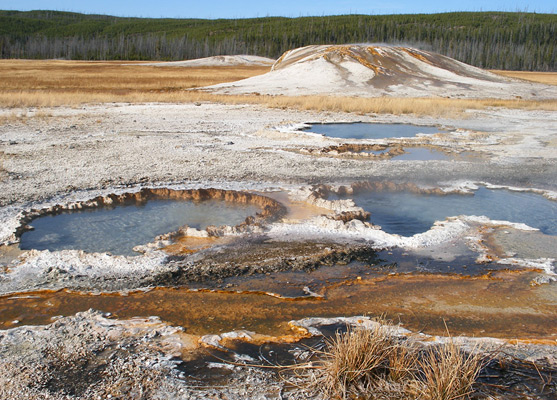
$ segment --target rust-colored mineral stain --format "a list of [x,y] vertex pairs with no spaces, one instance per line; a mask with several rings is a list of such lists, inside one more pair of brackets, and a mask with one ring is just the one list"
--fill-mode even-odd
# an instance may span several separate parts
[[293,334],[287,322],[308,317],[328,317],[362,315],[376,316],[383,315],[411,330],[434,334],[446,334],[445,323],[452,335],[484,336],[538,340],[553,343],[557,338],[557,289],[550,285],[532,287],[528,285],[534,273],[510,274],[502,272],[488,277],[463,279],[457,276],[429,275],[407,275],[368,279],[364,278],[324,289],[325,299],[321,301],[310,300],[286,301],[262,294],[195,291],[175,288],[161,288],[146,292],[135,292],[126,296],[114,294],[93,296],[65,291],[28,293],[20,296],[7,296],[0,298],[0,327],[4,329],[23,324],[47,324],[56,316],[69,315],[91,308],[111,312],[115,317],[124,319],[136,316],[157,316],[170,324],[184,327],[187,333],[198,335],[244,329],[267,335],[277,336]]
[[405,52],[411,56],[423,62],[433,65],[433,63],[423,55],[409,48],[399,47],[399,49]]
[[194,253],[201,250],[206,249],[217,244],[224,244],[229,243],[232,239],[228,237],[199,237],[183,236],[175,239],[173,243],[163,248],[164,251],[170,254],[177,255],[182,255]]
[[331,210],[313,205],[302,201],[292,201],[289,197],[288,192],[284,191],[279,191],[275,192],[257,193],[263,196],[273,199],[284,205],[286,209],[286,213],[282,219],[293,222],[294,221],[300,221],[310,219],[317,216],[331,214]]

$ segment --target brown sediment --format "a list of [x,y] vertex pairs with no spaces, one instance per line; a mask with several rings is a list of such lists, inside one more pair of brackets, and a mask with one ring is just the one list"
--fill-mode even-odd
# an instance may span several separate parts
[[[408,149],[421,148],[432,150],[438,152],[456,159],[460,157],[463,159],[472,159],[472,155],[457,153],[450,151],[445,147],[431,144],[423,144],[407,142],[385,145],[349,144],[344,144],[336,146],[330,146],[320,149],[304,149],[303,152],[311,154],[334,156],[346,158],[354,158],[356,159],[367,158],[383,160],[406,154]],[[382,153],[376,154],[366,151],[382,151]],[[477,154],[475,157],[478,158]]]
[[383,315],[411,330],[432,334],[445,335],[447,327],[451,335],[484,336],[542,341],[555,344],[557,328],[557,300],[555,284],[533,287],[527,285],[533,275],[530,271],[519,274],[500,272],[484,279],[437,275],[403,275],[361,279],[323,289],[324,299],[320,301],[302,300],[291,302],[264,295],[218,292],[195,292],[186,289],[160,288],[145,292],[130,293],[126,296],[114,294],[93,296],[64,291],[27,293],[21,296],[0,296],[0,325],[3,329],[22,324],[47,324],[53,316],[68,315],[91,308],[113,313],[118,318],[154,315],[173,325],[183,326],[187,333],[198,335],[244,329],[271,336],[293,335],[288,322],[308,317],[331,317],[361,315],[378,316]]
[[446,195],[450,193],[444,191],[440,188],[424,188],[410,182],[400,183],[389,181],[362,181],[351,184],[351,187],[354,193],[370,191],[388,191],[393,192],[406,191],[421,194],[427,194]]
[[0,151],[0,182],[4,181],[8,176],[8,174],[4,166],[5,153],[2,151]]
[[343,211],[334,215],[328,216],[329,219],[334,220],[345,222],[351,221],[352,220],[356,220],[367,221],[371,215],[371,213],[366,211]]
[[[382,145],[374,144],[370,145],[366,144],[342,144],[340,145],[334,145],[322,148],[305,148],[301,150],[301,152],[316,155],[338,156],[342,157],[359,158],[384,159],[389,159],[395,156],[406,153],[401,145]],[[364,151],[383,151],[383,153],[377,154],[367,153]]]
[[[206,189],[177,190],[165,188],[146,188],[136,192],[98,196],[89,200],[65,204],[56,205],[38,210],[26,211],[20,221],[20,227],[15,231],[18,237],[29,228],[27,224],[36,218],[45,215],[53,215],[63,212],[74,210],[88,209],[134,203],[143,203],[153,199],[169,199],[174,200],[197,201],[217,200],[241,204],[252,204],[260,207],[261,211],[254,216],[250,216],[242,223],[235,227],[237,231],[243,231],[249,226],[273,221],[282,217],[286,211],[283,205],[273,199],[257,194],[246,192],[210,188]],[[221,228],[209,226],[206,230],[210,236],[219,236],[223,233]]]
[[376,259],[376,253],[370,246],[327,242],[305,241],[274,241],[257,237],[249,239],[239,239],[214,251],[209,251],[203,254],[203,258],[197,261],[193,265],[187,260],[174,260],[169,262],[167,271],[149,278],[145,283],[150,286],[169,286],[184,285],[196,282],[213,282],[232,277],[268,274],[286,271],[312,271],[324,266],[330,266],[340,263],[346,264],[355,261],[371,263]]

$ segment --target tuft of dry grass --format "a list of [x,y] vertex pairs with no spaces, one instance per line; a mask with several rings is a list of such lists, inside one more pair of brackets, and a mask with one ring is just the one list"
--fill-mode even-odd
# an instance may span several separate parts
[[403,345],[399,344],[393,347],[392,352],[389,358],[389,371],[388,380],[398,383],[403,383],[413,379],[415,373],[418,360],[418,353],[415,348],[407,344]]
[[393,350],[393,341],[382,326],[378,326],[370,330],[359,329],[351,330],[344,334],[337,333],[335,337],[329,341],[317,377],[316,383],[321,386],[326,395],[345,399],[353,394],[357,395],[370,387],[375,386],[377,382],[383,380],[388,367],[390,357]]
[[424,357],[418,360],[418,364],[423,377],[418,389],[421,394],[421,398],[428,400],[453,400],[467,398],[473,393],[473,386],[477,378],[483,364],[483,360],[480,354],[476,352],[466,353],[459,348],[452,340],[451,340],[440,346],[431,348],[426,351]]
[[392,336],[388,325],[381,323],[370,329],[358,328],[350,329],[345,333],[337,333],[335,337],[327,341],[325,350],[315,352],[319,358],[312,363],[300,365],[300,370],[308,383],[310,392],[319,393],[326,398],[337,399],[409,399],[432,400],[453,400],[470,398],[474,391],[473,386],[483,365],[483,357],[477,352],[466,353],[451,340],[441,345],[433,345],[425,350],[420,350],[417,344],[407,340],[402,340]]

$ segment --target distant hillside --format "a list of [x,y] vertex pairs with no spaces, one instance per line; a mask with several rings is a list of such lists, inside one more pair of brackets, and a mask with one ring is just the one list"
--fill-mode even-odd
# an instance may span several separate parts
[[130,18],[48,11],[0,11],[0,57],[5,58],[55,58],[101,60],[125,59],[130,60],[181,60],[219,55],[248,54],[276,58],[289,49],[314,44],[373,43],[406,44],[440,53],[472,65],[484,68],[522,70],[557,71],[557,14],[549,14],[485,12],[403,15],[356,15],[292,18],[273,17],[252,19],[207,20],[195,19],[152,19]]

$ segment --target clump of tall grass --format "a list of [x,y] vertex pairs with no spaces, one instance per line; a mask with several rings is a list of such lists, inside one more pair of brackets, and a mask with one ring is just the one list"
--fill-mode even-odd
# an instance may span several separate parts
[[423,357],[419,358],[418,363],[419,369],[421,373],[418,389],[421,398],[431,400],[444,400],[461,399],[466,398],[473,393],[473,386],[482,366],[482,359],[478,353],[466,353],[450,340],[446,344],[428,349]]
[[399,399],[448,400],[467,399],[473,392],[473,386],[483,365],[483,358],[479,352],[466,353],[451,340],[439,345],[432,345],[426,349],[411,340],[394,337],[391,332],[391,326],[378,324],[369,329],[361,328],[349,328],[346,333],[337,333],[333,338],[326,341],[324,350],[316,351],[317,359],[308,364],[298,366],[310,392],[319,393],[325,398],[338,399]]
[[383,327],[379,326],[370,330],[358,329],[349,331],[345,334],[337,333],[335,337],[327,343],[327,349],[324,353],[315,377],[315,383],[328,395],[345,399],[350,394],[357,394],[365,391],[369,388],[374,386],[377,381],[384,380],[388,372],[389,360],[393,352],[394,346],[393,340],[384,331]]

